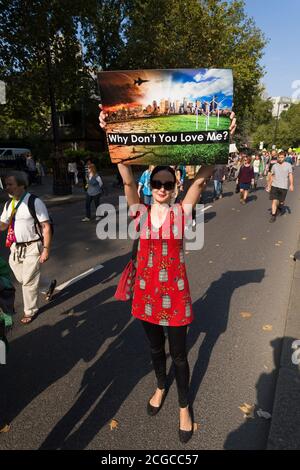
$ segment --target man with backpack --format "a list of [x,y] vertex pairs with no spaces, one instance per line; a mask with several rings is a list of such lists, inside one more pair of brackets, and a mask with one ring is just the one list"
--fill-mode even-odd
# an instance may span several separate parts
[[42,200],[35,196],[27,192],[28,182],[26,173],[21,172],[12,172],[6,177],[5,182],[6,190],[12,199],[6,203],[0,219],[1,221],[1,230],[8,230],[6,240],[6,247],[10,248],[9,264],[18,282],[22,285],[22,289],[24,306],[24,314],[21,320],[22,324],[28,324],[37,316],[38,310],[38,298],[41,264],[45,263],[49,258],[52,235],[52,224],[46,207]]

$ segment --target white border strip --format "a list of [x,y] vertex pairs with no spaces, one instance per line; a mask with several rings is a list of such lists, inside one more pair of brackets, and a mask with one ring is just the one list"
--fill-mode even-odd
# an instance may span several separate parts
[[91,268],[85,272],[73,278],[58,286],[57,286],[55,290],[60,291],[64,289],[72,284],[97,271],[98,270],[102,269],[104,266],[102,265],[98,265],[97,267]]

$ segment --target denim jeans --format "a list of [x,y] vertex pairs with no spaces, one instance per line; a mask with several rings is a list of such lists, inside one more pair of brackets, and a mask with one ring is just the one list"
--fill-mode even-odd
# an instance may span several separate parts
[[214,197],[219,197],[222,193],[222,181],[214,180]]
[[144,204],[147,205],[151,205],[152,199],[152,195],[149,196],[144,194],[143,196],[144,200]]
[[94,202],[96,210],[100,203],[100,194],[94,195],[96,196],[90,196],[87,192],[86,197],[86,216],[87,218],[91,218],[91,206],[92,202]]

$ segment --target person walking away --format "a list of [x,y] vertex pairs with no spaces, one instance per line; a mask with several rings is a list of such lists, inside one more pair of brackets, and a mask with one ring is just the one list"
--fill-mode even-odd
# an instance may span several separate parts
[[42,184],[42,180],[45,175],[45,172],[42,164],[39,158],[36,163],[36,169],[37,175],[36,180],[37,178],[37,184],[41,185]]
[[[68,168],[69,180],[72,186],[76,184],[78,183],[78,174],[77,165],[75,161],[73,161],[68,163]],[[76,182],[77,180],[77,183]]]
[[31,154],[27,154],[26,161],[27,169],[29,176],[29,185],[35,183],[36,177],[36,164]]
[[226,166],[221,164],[217,164],[214,168],[213,174],[214,194],[214,198],[215,200],[220,199],[223,197],[223,182],[225,181],[227,172]]
[[292,191],[294,190],[294,186],[293,169],[291,164],[285,161],[285,154],[282,150],[278,155],[276,164],[274,164],[268,178],[268,184],[266,189],[270,194],[270,199],[272,202],[271,215],[270,222],[272,223],[276,221],[277,210],[282,214],[284,213],[284,204],[288,190]]
[[[100,176],[97,172],[96,166],[92,162],[88,166],[87,192],[86,193],[86,216],[82,220],[83,222],[87,222],[91,220],[91,208],[92,202],[94,202],[97,214],[97,209],[100,203],[100,197],[102,192],[103,182]],[[96,221],[100,220],[100,217],[96,216]]]
[[21,320],[22,324],[28,324],[38,315],[38,302],[39,286],[41,265],[45,263],[49,258],[52,235],[50,220],[47,209],[42,200],[36,197],[34,199],[34,205],[36,220],[32,215],[30,208],[30,198],[34,197],[27,191],[28,185],[27,175],[23,172],[11,172],[5,179],[6,190],[12,199],[5,206],[1,215],[1,231],[8,230],[6,240],[6,246],[10,248],[9,264],[17,280],[22,286],[24,309],[24,314]]
[[147,205],[151,204],[152,197],[152,193],[150,185],[150,179],[151,173],[154,167],[153,165],[149,165],[148,169],[143,172],[139,180],[138,185],[138,194],[141,199],[141,192],[142,190],[144,203]]
[[291,164],[293,167],[294,161],[293,156],[293,152],[292,148],[289,148],[288,151],[287,156],[286,154],[285,160],[286,162]]
[[261,160],[259,154],[256,154],[254,159],[253,163],[254,179],[254,187],[255,191],[257,189],[257,185],[259,177],[261,173]]
[[247,199],[249,191],[251,184],[253,185],[254,181],[254,173],[253,169],[251,165],[252,158],[250,157],[245,157],[243,163],[243,164],[240,169],[238,177],[238,182],[240,189],[240,203],[244,205],[246,204]]

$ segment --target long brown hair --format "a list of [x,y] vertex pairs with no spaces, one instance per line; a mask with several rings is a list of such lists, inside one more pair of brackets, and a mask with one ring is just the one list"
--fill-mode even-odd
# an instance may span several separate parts
[[95,165],[95,164],[92,163],[88,165],[88,169],[91,174],[92,172],[92,174],[94,177],[97,173],[97,169]]

